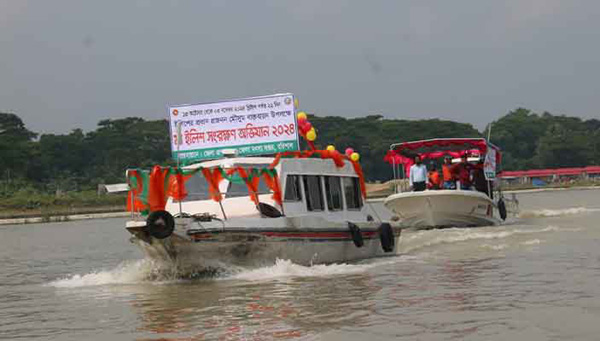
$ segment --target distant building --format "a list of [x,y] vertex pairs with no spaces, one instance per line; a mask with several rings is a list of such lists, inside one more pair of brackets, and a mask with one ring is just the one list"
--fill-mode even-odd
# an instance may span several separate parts
[[535,186],[541,186],[548,184],[566,182],[574,180],[585,180],[600,181],[600,166],[589,166],[585,167],[569,168],[546,169],[542,169],[519,171],[504,171],[499,174],[499,177],[503,184],[507,185],[524,184],[531,184]]

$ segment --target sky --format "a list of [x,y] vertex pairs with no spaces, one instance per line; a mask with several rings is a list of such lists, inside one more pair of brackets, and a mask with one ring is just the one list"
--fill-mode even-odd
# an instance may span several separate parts
[[598,87],[600,70],[600,0],[397,0],[391,1],[310,0],[294,1],[272,0],[235,1],[219,0],[97,0],[0,0],[0,112],[13,112],[23,119],[28,129],[42,133],[67,133],[74,129],[93,130],[101,119],[135,116],[150,119],[168,118],[166,108],[169,104],[199,103],[288,92],[296,94],[302,110],[321,116],[331,115],[349,117],[380,114],[387,118],[411,119],[438,118],[470,123],[479,129],[517,107],[587,118],[600,118]]

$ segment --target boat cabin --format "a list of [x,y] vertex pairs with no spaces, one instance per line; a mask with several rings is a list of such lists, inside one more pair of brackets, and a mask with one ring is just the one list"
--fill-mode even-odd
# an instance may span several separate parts
[[[236,217],[275,217],[283,215],[289,217],[309,215],[314,216],[326,216],[330,219],[351,220],[364,220],[362,191],[360,179],[350,161],[345,161],[343,167],[338,167],[332,159],[308,158],[280,158],[274,168],[276,176],[269,178],[279,183],[269,185],[269,180],[264,177],[265,173],[276,160],[272,157],[236,157],[203,162],[184,167],[185,172],[202,169],[216,170],[228,175],[218,180],[218,191],[221,196],[220,201],[212,200],[210,186],[204,172],[198,171],[185,181],[186,197],[180,202],[169,198],[165,209],[176,216],[180,211],[189,215],[210,214],[222,219],[228,219]],[[258,203],[251,198],[255,192]],[[254,182],[254,189],[247,183]],[[248,182],[248,177],[254,178]]]

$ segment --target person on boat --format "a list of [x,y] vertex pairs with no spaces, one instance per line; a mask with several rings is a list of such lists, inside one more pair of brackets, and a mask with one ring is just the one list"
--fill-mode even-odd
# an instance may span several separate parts
[[437,169],[436,164],[432,162],[430,165],[430,171],[428,172],[429,188],[435,190],[437,190],[441,188],[441,180],[440,175]]
[[426,167],[422,163],[421,156],[415,156],[414,161],[415,163],[410,167],[409,174],[409,183],[413,191],[424,191],[426,188],[427,175],[427,171]]
[[460,184],[460,189],[465,190],[470,190],[472,185],[471,178],[471,172],[473,167],[468,161],[468,157],[466,153],[461,156],[461,162],[457,164],[452,166],[452,172],[457,179],[459,180]]
[[456,189],[456,180],[452,171],[452,157],[448,155],[446,155],[444,159],[444,162],[442,166],[443,180],[443,188],[446,189]]

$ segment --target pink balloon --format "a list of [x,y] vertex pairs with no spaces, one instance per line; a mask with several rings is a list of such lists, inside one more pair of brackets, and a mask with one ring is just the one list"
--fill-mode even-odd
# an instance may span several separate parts
[[345,151],[345,155],[349,156],[355,151],[352,148],[348,147]]

